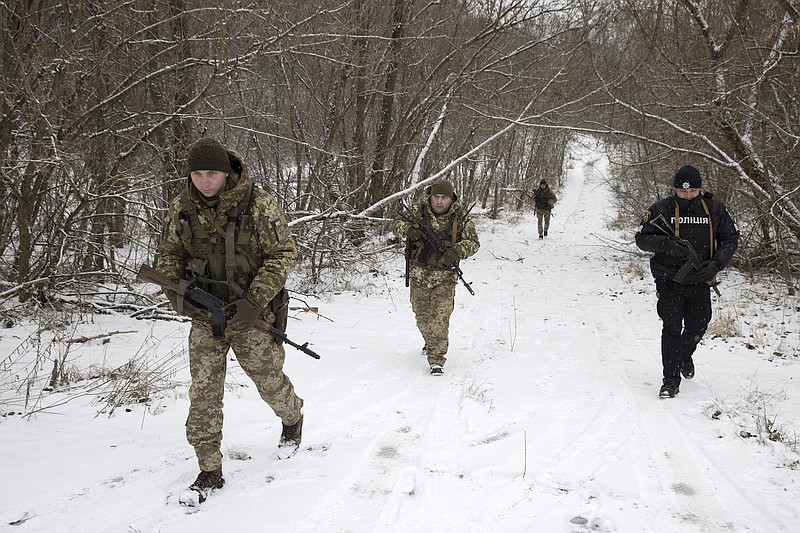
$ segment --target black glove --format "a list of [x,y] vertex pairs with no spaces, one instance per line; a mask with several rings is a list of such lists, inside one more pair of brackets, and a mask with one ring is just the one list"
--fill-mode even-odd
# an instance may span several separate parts
[[406,234],[408,238],[413,241],[418,240],[422,240],[424,237],[422,231],[417,227],[413,225],[410,225],[407,230]]
[[713,279],[720,270],[720,269],[715,261],[712,260],[703,262],[698,269],[698,273],[697,275],[701,280],[706,281]]
[[447,267],[451,267],[457,264],[460,258],[458,252],[453,248],[447,248],[442,255],[442,264]]
[[237,300],[233,303],[236,307],[236,312],[229,322],[229,326],[230,326],[236,329],[248,329],[254,326],[261,313],[261,308],[250,296]]
[[666,243],[664,253],[670,256],[682,259],[686,259],[690,257],[690,245],[686,241],[670,238]]

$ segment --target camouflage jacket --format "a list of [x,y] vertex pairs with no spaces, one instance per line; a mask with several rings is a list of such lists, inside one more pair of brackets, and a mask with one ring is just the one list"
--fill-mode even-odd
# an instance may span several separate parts
[[[453,247],[461,260],[473,255],[478,251],[480,244],[474,223],[466,214],[460,201],[456,197],[447,212],[441,215],[435,215],[431,209],[430,194],[418,201],[411,206],[412,211],[432,229],[446,247]],[[456,283],[458,277],[451,269],[441,264],[441,256],[434,249],[425,262],[421,261],[426,242],[422,239],[412,242],[412,259],[410,269],[410,277],[416,284],[428,287],[433,287],[445,282]],[[410,224],[401,218],[393,222],[392,231],[400,240],[405,241]],[[454,239],[453,232],[454,226],[456,230]]]
[[[229,212],[240,211],[236,231],[237,250],[235,256],[240,279],[246,280],[244,288],[250,297],[261,306],[262,314],[271,323],[274,319],[268,305],[270,301],[284,285],[289,274],[296,264],[297,250],[285,217],[274,197],[250,182],[247,168],[241,158],[232,151],[227,151],[234,171],[228,176],[223,192],[215,199],[205,199],[194,186],[189,177],[186,190],[171,202],[158,248],[157,267],[163,274],[173,279],[196,279],[198,285],[227,302],[234,301],[238,297],[227,287],[224,263],[211,258],[225,257],[225,241],[217,230],[226,228]],[[210,320],[210,313],[204,312],[193,317]]]

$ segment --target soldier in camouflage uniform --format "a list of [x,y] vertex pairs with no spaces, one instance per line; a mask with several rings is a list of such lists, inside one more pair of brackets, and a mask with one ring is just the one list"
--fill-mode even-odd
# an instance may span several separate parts
[[550,188],[546,180],[542,179],[539,186],[534,192],[535,210],[537,218],[537,226],[539,239],[542,239],[548,235],[551,215],[552,210],[557,201],[557,197]]
[[393,223],[393,232],[400,239],[409,239],[412,247],[409,273],[410,281],[410,299],[418,328],[425,342],[424,350],[432,375],[442,375],[449,344],[449,321],[454,308],[454,301],[457,276],[452,268],[460,260],[471,256],[478,251],[480,244],[473,221],[469,219],[455,193],[452,184],[444,180],[439,180],[426,189],[426,197],[411,206],[412,212],[435,232],[446,248],[442,255],[433,249],[427,249],[422,231],[400,218]]
[[282,421],[283,429],[279,445],[279,457],[288,457],[298,449],[301,437],[303,400],[298,397],[290,380],[283,372],[285,350],[272,336],[252,327],[258,318],[272,325],[276,320],[276,312],[285,313],[286,299],[275,298],[286,294],[284,284],[296,261],[297,251],[285,218],[274,197],[250,182],[247,168],[242,158],[213,139],[203,139],[191,145],[187,160],[188,183],[182,194],[171,202],[158,250],[158,268],[164,275],[177,280],[191,280],[204,290],[235,306],[236,312],[226,326],[213,323],[210,311],[192,306],[184,297],[186,282],[180,283],[178,292],[165,291],[175,311],[193,318],[188,341],[191,383],[189,391],[190,405],[186,428],[187,440],[194,447],[201,473],[191,488],[199,492],[223,487],[221,445],[223,421],[223,397],[228,350],[233,350],[241,367],[254,383],[261,397]]

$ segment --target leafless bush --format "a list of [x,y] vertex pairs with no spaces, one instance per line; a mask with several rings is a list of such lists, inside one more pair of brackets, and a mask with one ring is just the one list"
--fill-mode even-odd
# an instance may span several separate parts
[[725,339],[733,337],[737,337],[741,336],[741,331],[739,327],[736,313],[734,308],[728,306],[720,309],[716,310],[716,315],[709,324],[707,331],[707,335],[711,337],[717,337]]
[[[737,435],[743,438],[756,438],[760,444],[776,443],[781,445],[792,454],[800,454],[800,445],[798,441],[796,429],[789,423],[781,419],[781,403],[789,400],[785,389],[781,388],[766,391],[759,388],[754,375],[750,380],[741,383],[735,397],[720,400],[716,400],[709,405],[706,411],[712,419],[720,419],[724,417],[732,421],[737,428]],[[785,465],[790,468],[797,468],[798,461],[790,458]]]

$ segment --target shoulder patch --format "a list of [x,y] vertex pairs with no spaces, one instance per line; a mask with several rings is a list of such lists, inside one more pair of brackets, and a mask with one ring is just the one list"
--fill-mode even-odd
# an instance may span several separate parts
[[291,237],[291,233],[286,220],[282,213],[278,213],[271,222],[274,233],[277,239],[277,242],[282,243],[290,239]]

